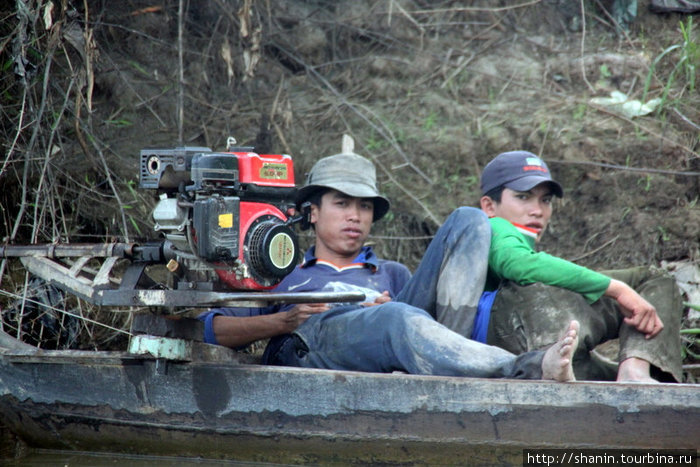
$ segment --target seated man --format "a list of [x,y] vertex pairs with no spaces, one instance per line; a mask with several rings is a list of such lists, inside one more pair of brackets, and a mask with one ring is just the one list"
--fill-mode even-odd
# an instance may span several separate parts
[[488,299],[493,300],[486,342],[519,353],[547,346],[557,340],[556,322],[574,319],[580,322],[580,341],[574,359],[574,372],[581,379],[615,379],[615,373],[606,376],[591,358],[590,351],[602,342],[620,337],[619,365],[616,377],[618,381],[655,381],[649,372],[653,369],[659,379],[681,381],[680,329],[682,304],[678,289],[671,276],[658,274],[644,268],[599,273],[534,249],[535,242],[546,228],[552,214],[551,198],[564,195],[560,184],[553,180],[545,163],[534,154],[524,151],[514,151],[498,155],[484,169],[481,179],[481,208],[490,218],[492,233],[486,291],[498,290],[495,296],[485,293],[478,318],[488,313]]
[[[304,186],[299,193],[299,204],[310,201],[309,219],[315,233],[315,245],[306,253],[304,261],[274,289],[279,292],[362,290],[370,303],[358,304],[310,304],[275,306],[259,309],[223,308],[210,310],[200,317],[205,323],[205,341],[236,348],[261,339],[271,338],[263,356],[263,364],[375,372],[403,371],[408,373],[454,376],[572,380],[571,356],[576,344],[578,325],[575,321],[564,323],[565,335],[545,351],[527,352],[518,356],[499,348],[479,343],[464,337],[469,330],[485,280],[490,230],[486,216],[477,209],[465,208],[455,211],[438,232],[415,276],[411,278],[406,266],[377,258],[370,247],[364,246],[373,222],[383,217],[389,210],[389,201],[377,192],[375,168],[370,161],[352,152],[323,158],[314,165]],[[459,314],[468,314],[470,319],[462,319]],[[452,325],[457,333],[440,322]]]

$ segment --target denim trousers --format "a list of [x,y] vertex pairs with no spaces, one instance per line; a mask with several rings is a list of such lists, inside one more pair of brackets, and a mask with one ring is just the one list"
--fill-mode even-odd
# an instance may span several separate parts
[[500,348],[480,343],[469,339],[476,309],[486,278],[491,231],[487,218],[481,210],[465,207],[455,210],[437,232],[414,275],[399,294],[390,302],[380,305],[365,307],[359,305],[339,306],[321,314],[313,315],[294,332],[293,337],[284,343],[273,360],[276,364],[305,367],[374,372],[404,371],[408,373],[453,376],[541,379],[543,351],[527,352],[517,356]]

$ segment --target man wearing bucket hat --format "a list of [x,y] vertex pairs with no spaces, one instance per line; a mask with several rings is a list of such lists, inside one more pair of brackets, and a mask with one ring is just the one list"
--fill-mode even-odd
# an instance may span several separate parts
[[[550,345],[560,333],[555,323],[572,318],[580,322],[580,341],[574,359],[574,371],[579,379],[616,379],[620,381],[653,381],[650,371],[659,379],[680,381],[682,377],[679,331],[682,309],[681,296],[673,279],[647,268],[637,268],[599,273],[534,249],[535,242],[544,232],[552,213],[551,199],[564,196],[561,185],[552,178],[546,163],[528,151],[513,151],[500,154],[485,166],[481,178],[481,208],[489,216],[492,228],[488,277],[477,318],[487,342],[518,353]],[[590,353],[599,343],[620,337],[619,367],[605,368]]]
[[[256,309],[214,309],[201,317],[205,323],[205,341],[236,348],[264,338],[271,338],[263,356],[263,363],[278,365],[375,372],[403,371],[408,373],[457,376],[573,380],[570,357],[577,340],[577,322],[570,322],[564,336],[547,350],[515,354],[467,338],[485,276],[490,229],[485,215],[477,209],[462,208],[454,212],[439,230],[413,277],[402,264],[377,258],[371,248],[364,245],[372,224],[388,212],[390,204],[377,190],[375,167],[369,160],[350,151],[320,159],[315,164],[298,196],[299,209],[306,211],[315,235],[315,244],[307,251],[303,262],[276,287],[276,291],[363,291],[368,300],[363,304],[308,304]],[[455,315],[472,314],[465,319]],[[475,274],[465,273],[472,266]]]

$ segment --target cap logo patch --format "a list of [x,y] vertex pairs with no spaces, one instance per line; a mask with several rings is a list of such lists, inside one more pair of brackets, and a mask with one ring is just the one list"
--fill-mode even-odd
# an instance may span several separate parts
[[545,173],[549,173],[547,169],[544,165],[541,159],[534,157],[527,157],[526,160],[526,165],[523,166],[522,169],[525,172],[533,171],[537,171]]
[[548,173],[548,170],[545,168],[541,166],[525,166],[522,168],[524,172],[531,171],[540,171],[538,172]]

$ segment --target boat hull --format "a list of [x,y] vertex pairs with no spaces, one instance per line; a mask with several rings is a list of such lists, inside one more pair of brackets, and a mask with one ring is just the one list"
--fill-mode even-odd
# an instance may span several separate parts
[[29,446],[56,449],[292,463],[336,462],[463,463],[468,458],[473,463],[522,465],[524,449],[549,448],[628,448],[698,449],[700,442],[700,388],[692,385],[666,384],[625,384],[594,382],[558,383],[539,381],[499,380],[393,374],[378,374],[274,367],[225,361],[173,362],[120,353],[24,350],[0,354],[0,420]]

